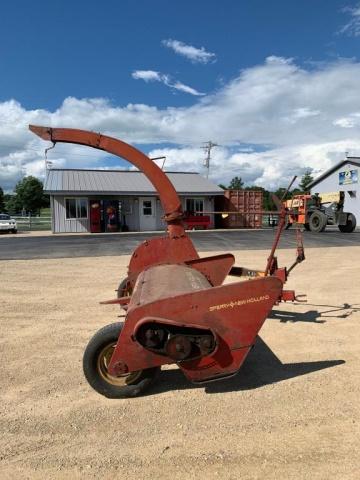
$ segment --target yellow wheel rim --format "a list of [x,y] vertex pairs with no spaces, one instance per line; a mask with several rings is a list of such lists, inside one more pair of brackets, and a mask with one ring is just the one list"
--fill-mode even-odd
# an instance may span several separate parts
[[102,379],[108,383],[112,385],[120,387],[123,386],[130,385],[136,382],[141,375],[142,371],[137,371],[122,375],[118,377],[110,375],[108,371],[108,366],[116,346],[116,341],[103,348],[98,357],[97,362],[97,366],[98,372]]

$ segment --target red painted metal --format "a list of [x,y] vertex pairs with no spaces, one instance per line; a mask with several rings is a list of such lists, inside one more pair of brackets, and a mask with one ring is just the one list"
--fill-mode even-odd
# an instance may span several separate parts
[[[31,130],[45,140],[82,144],[114,153],[136,165],[149,179],[157,190],[165,212],[165,219],[168,225],[168,236],[149,239],[143,243],[133,252],[128,269],[128,282],[133,290],[131,295],[102,303],[119,304],[126,312],[126,318],[108,368],[109,373],[116,376],[165,364],[177,363],[191,382],[200,383],[233,375],[239,370],[272,306],[282,300],[298,300],[293,291],[284,291],[283,286],[287,279],[288,270],[278,267],[275,251],[285,224],[285,208],[281,206],[279,225],[267,264],[265,272],[234,266],[234,257],[230,254],[217,255],[200,259],[195,247],[185,232],[182,219],[181,203],[174,188],[164,173],[148,157],[124,142],[88,131],[29,126]],[[222,284],[228,274],[240,277],[247,276],[251,279],[226,284]],[[300,263],[303,250],[298,245],[298,257],[295,263]]]
[[29,129],[43,139],[57,143],[71,143],[83,145],[106,151],[125,159],[140,169],[155,187],[157,191],[165,213],[164,219],[167,223],[168,237],[149,239],[138,247],[133,254],[129,265],[128,276],[132,288],[140,271],[150,265],[169,262],[174,263],[189,261],[199,257],[189,237],[186,236],[182,218],[183,214],[180,200],[172,184],[164,172],[146,155],[130,145],[120,140],[97,133],[77,129],[57,128],[30,125]]
[[234,255],[230,254],[223,254],[209,257],[205,257],[185,262],[187,265],[197,270],[203,274],[211,284],[212,286],[216,286],[221,285],[229,273],[235,261]]
[[154,186],[157,191],[165,213],[164,219],[168,224],[168,231],[170,236],[180,236],[184,234],[184,230],[181,219],[183,214],[180,200],[174,187],[168,178],[160,168],[148,157],[143,153],[132,146],[120,140],[107,136],[101,134],[83,130],[64,128],[55,128],[30,125],[29,129],[34,133],[43,139],[56,143],[58,142],[84,145],[116,155],[130,162],[142,171]]
[[136,248],[131,257],[128,268],[128,278],[131,286],[134,287],[137,277],[144,269],[150,266],[165,263],[183,263],[187,261],[194,260],[199,258],[198,254],[190,238],[185,234],[181,236],[169,237],[156,237],[145,241]]
[[255,340],[256,336],[272,307],[281,294],[282,282],[274,277],[267,277],[215,287],[211,286],[199,272],[195,274],[192,268],[176,265],[170,266],[158,266],[150,268],[140,274],[135,292],[130,302],[124,327],[109,366],[110,374],[117,362],[126,363],[130,372],[174,362],[171,358],[151,352],[138,343],[133,341],[133,335],[143,321],[165,323],[173,325],[211,329],[217,333],[217,348],[212,355],[197,360],[179,363],[179,366],[192,381],[200,382],[231,375],[237,372]]
[[207,229],[211,224],[210,216],[208,215],[185,215],[184,219],[183,219],[185,226],[186,229],[195,229],[195,227],[202,227],[203,229]]
[[97,233],[101,232],[101,211],[100,202],[97,200],[90,200],[90,231],[93,233]]

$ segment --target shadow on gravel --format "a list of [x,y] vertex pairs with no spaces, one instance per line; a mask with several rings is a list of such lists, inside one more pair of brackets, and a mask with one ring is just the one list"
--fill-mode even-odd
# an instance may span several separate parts
[[340,306],[324,305],[316,305],[306,304],[310,306],[327,308],[327,310],[322,311],[314,310],[310,310],[306,312],[293,312],[278,310],[272,310],[268,318],[278,320],[282,323],[293,322],[291,323],[299,322],[303,322],[320,323],[318,324],[326,323],[326,319],[331,318],[335,318],[344,319],[356,312],[360,312],[360,305],[353,305],[346,303]]
[[165,370],[161,372],[158,383],[149,391],[148,395],[161,393],[166,391],[188,389],[203,388],[207,394],[220,393],[235,391],[249,390],[257,388],[314,372],[339,365],[344,364],[345,360],[330,360],[289,364],[283,364],[279,359],[259,336],[255,345],[238,373],[233,377],[223,380],[201,385],[196,385],[187,380],[180,369],[169,370]]
[[320,320],[321,314],[318,310],[310,310],[306,312],[298,312],[280,311],[274,310],[269,314],[268,318],[278,320],[282,323],[293,322],[291,323],[300,322],[306,322],[317,323],[321,324],[327,322],[324,320]]

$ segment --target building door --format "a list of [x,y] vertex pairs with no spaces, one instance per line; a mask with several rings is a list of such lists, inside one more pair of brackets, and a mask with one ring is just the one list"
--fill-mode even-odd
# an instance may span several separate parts
[[99,201],[97,200],[90,200],[90,231],[93,233],[97,233],[101,232],[101,206]]
[[139,205],[140,231],[149,231],[156,230],[156,199],[153,197],[140,197],[139,201]]

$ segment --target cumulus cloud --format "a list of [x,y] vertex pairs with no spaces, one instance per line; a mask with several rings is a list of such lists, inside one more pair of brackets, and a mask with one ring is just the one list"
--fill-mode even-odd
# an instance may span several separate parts
[[[329,168],[336,162],[343,159],[346,151],[356,150],[360,148],[360,142],[355,140],[344,141],[321,144],[298,145],[273,148],[261,152],[237,149],[222,147],[212,149],[210,168],[210,179],[217,183],[228,184],[235,175],[242,177],[247,187],[254,185],[275,190],[281,186],[287,186],[295,174],[299,179],[310,168],[316,176]],[[187,147],[180,148],[159,148],[151,150],[150,157],[166,156],[165,169],[177,171],[197,171],[205,174],[206,172],[202,162],[204,155],[199,148]]]
[[[222,146],[213,149],[211,174],[214,181],[224,183],[236,175],[242,176],[248,184],[257,184],[270,188],[286,184],[293,174],[301,175],[309,167],[317,174],[328,168],[344,157],[346,150],[352,155],[360,155],[360,90],[358,86],[360,63],[353,61],[339,61],[305,69],[292,60],[272,56],[263,63],[241,71],[238,76],[215,93],[200,98],[190,107],[162,108],[141,104],[131,104],[117,107],[105,98],[81,99],[68,97],[54,113],[44,110],[25,110],[16,100],[0,103],[0,185],[9,189],[24,172],[40,172],[45,144],[27,131],[27,123],[86,129],[103,132],[139,146],[153,144],[173,144],[173,148],[150,151],[151,156],[167,155],[167,167],[183,170],[201,170],[204,155],[199,146],[210,139]],[[103,164],[103,153],[69,145],[58,145],[48,155],[58,165],[91,167]]]
[[135,79],[141,79],[147,82],[150,81],[162,81],[162,77],[160,73],[156,71],[150,70],[137,70],[132,73],[132,77]]
[[350,20],[344,25],[343,25],[339,31],[340,34],[345,34],[351,36],[356,36],[354,37],[360,36],[360,4],[359,2],[356,6],[350,7],[346,7],[342,10],[346,13],[350,15]]
[[216,61],[216,54],[206,51],[204,47],[199,48],[189,45],[177,40],[168,39],[161,41],[163,45],[171,49],[176,53],[188,59],[194,63],[200,63],[205,64]]
[[149,70],[137,70],[132,73],[132,77],[135,79],[140,79],[146,82],[157,81],[163,83],[172,89],[184,92],[190,94],[194,96],[202,96],[206,94],[200,92],[193,88],[182,83],[178,81],[173,81],[169,75],[160,73],[160,72]]

